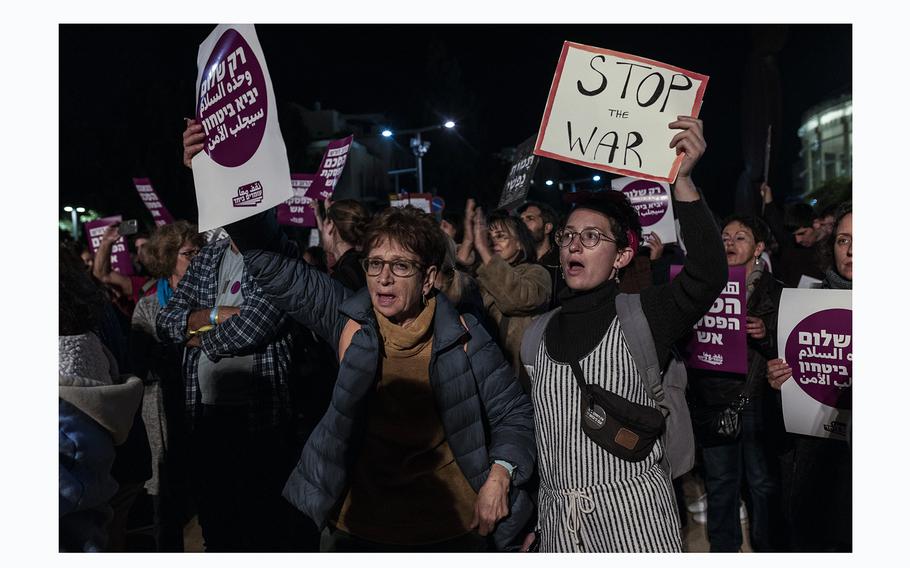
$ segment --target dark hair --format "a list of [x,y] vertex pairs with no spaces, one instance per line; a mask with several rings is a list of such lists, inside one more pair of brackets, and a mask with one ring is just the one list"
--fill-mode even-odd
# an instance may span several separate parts
[[838,205],[834,214],[835,218],[833,230],[822,246],[818,247],[819,264],[823,269],[836,268],[834,260],[834,253],[837,237],[837,229],[843,218],[847,215],[852,213],[852,201],[848,201]]
[[326,217],[333,222],[341,239],[357,248],[361,246],[366,230],[366,226],[370,220],[370,213],[362,203],[353,199],[344,199],[332,203],[331,207],[326,211]]
[[559,215],[550,205],[535,201],[528,201],[518,208],[517,212],[519,216],[525,212],[529,207],[536,207],[540,212],[544,224],[549,223],[553,225],[554,232],[559,223]]
[[101,290],[93,281],[86,271],[81,258],[69,247],[62,244],[59,248],[59,320],[58,325],[59,335],[79,335],[96,329],[100,313],[106,300]]
[[449,222],[455,229],[456,233],[454,239],[456,243],[462,242],[464,235],[464,213],[453,210],[451,211],[444,211],[442,215],[442,220]]
[[732,215],[725,218],[721,223],[721,230],[731,223],[738,222],[747,228],[751,230],[756,245],[760,242],[764,242],[766,247],[770,247],[770,231],[766,224],[760,219],[754,216],[736,215]]
[[[579,192],[567,195],[568,200],[574,202],[575,206],[572,211],[582,208],[593,210],[607,217],[618,249],[630,246],[628,231],[632,232],[639,243],[641,242],[641,225],[637,212],[623,192],[608,190],[596,192]],[[560,224],[560,229],[564,228],[567,223],[569,215]]]
[[377,214],[366,227],[363,240],[365,254],[388,239],[417,256],[419,261],[425,268],[431,266],[442,268],[446,254],[446,236],[438,225],[434,216],[410,205],[402,208],[390,207]]
[[318,246],[311,246],[305,249],[305,254],[308,254],[313,260],[312,266],[322,272],[328,272],[327,257],[324,249]]
[[791,204],[786,207],[784,217],[784,224],[788,231],[792,232],[802,228],[813,226],[813,222],[816,217],[813,208],[808,204],[800,202]]
[[823,208],[817,216],[818,219],[823,219],[829,216],[836,217],[839,208],[841,204],[836,203],[832,203]]
[[196,226],[185,220],[181,220],[170,224],[157,227],[153,232],[149,240],[143,248],[143,261],[149,273],[156,278],[166,278],[171,276],[175,269],[179,250],[186,241],[202,249],[205,244],[205,236],[199,233]]
[[510,215],[506,210],[498,209],[490,213],[487,220],[487,224],[489,228],[499,227],[502,228],[518,240],[519,247],[522,254],[518,259],[515,264],[519,264],[525,262],[536,262],[537,258],[536,249],[536,244],[530,231],[522,220],[515,216]]

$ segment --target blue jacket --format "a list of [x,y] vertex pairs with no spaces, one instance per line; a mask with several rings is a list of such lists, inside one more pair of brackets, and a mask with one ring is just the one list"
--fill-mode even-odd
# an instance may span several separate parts
[[[249,270],[270,300],[283,311],[321,336],[338,352],[339,340],[345,325],[352,319],[362,326],[353,336],[340,367],[330,406],[307,442],[299,462],[285,486],[284,496],[323,528],[340,505],[348,488],[349,476],[362,442],[368,396],[376,382],[381,340],[367,288],[354,294],[321,272],[310,269],[306,263],[278,253],[249,249],[243,253]],[[492,538],[499,549],[517,542],[534,511],[534,505],[522,487],[532,475],[536,460],[532,407],[497,345],[472,315],[465,315],[466,330],[457,312],[442,293],[437,298],[429,378],[448,442],[462,472],[476,492],[486,480],[494,460],[502,459],[516,466],[510,491],[510,515],[498,523]]]

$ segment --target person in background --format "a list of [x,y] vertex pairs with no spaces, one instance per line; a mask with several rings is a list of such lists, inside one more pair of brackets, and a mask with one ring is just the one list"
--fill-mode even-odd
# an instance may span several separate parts
[[152,477],[144,485],[153,501],[157,532],[155,538],[158,551],[183,552],[183,528],[188,507],[186,430],[183,409],[185,396],[181,366],[184,346],[161,342],[156,331],[156,316],[167,304],[194,258],[205,244],[203,235],[199,234],[195,226],[185,220],[156,228],[143,250],[144,261],[150,274],[155,280],[148,294],[139,300],[133,313],[130,352],[134,371],[145,383],[142,411],[152,453]]
[[551,296],[551,281],[547,270],[536,262],[536,248],[527,227],[521,220],[502,211],[496,211],[485,221],[482,209],[475,208],[473,199],[468,199],[465,218],[472,230],[466,234],[459,253],[461,264],[470,264],[470,254],[475,252],[480,261],[477,271],[477,279],[488,315],[497,329],[497,341],[513,367],[513,372],[527,393],[529,388],[528,376],[520,360],[520,348],[523,335],[533,316],[545,312]]
[[824,208],[813,222],[813,228],[816,234],[818,243],[826,241],[833,231],[835,226],[837,212],[839,204],[830,204]]
[[535,244],[537,261],[550,273],[551,283],[551,292],[547,309],[554,309],[558,304],[558,294],[566,287],[559,265],[559,249],[553,245],[553,233],[559,221],[558,215],[554,209],[548,205],[534,201],[526,201],[518,210],[519,217],[527,227]]
[[328,273],[327,257],[324,249],[318,246],[310,246],[304,250],[303,257],[306,262],[318,270],[322,272]]
[[[740,490],[744,483],[749,495],[749,535],[752,549],[758,552],[773,550],[770,535],[778,488],[776,468],[768,463],[769,439],[763,417],[765,392],[768,388],[764,379],[767,360],[776,354],[777,313],[783,284],[779,282],[767,271],[761,257],[770,236],[763,222],[753,217],[733,216],[724,221],[722,234],[728,267],[742,266],[745,270],[746,294],[747,371],[745,375],[689,369],[689,389],[693,399],[693,416],[696,438],[702,450],[707,498],[707,534],[712,552],[737,552],[742,547],[742,529],[740,519]],[[711,427],[716,414],[739,400],[743,401],[741,434],[734,440],[717,437]]]
[[116,361],[94,332],[100,323],[99,317],[106,299],[84,270],[82,260],[62,245],[59,252],[59,381],[58,385],[59,399],[59,522],[58,547],[61,552],[94,552],[106,550],[110,539],[109,526],[114,514],[111,502],[120,487],[111,473],[116,453],[115,447],[125,442],[133,426],[142,395],[142,383],[137,377],[120,374]]
[[783,218],[774,203],[772,190],[767,183],[763,183],[760,189],[764,205],[763,219],[768,225],[779,245],[776,257],[772,257],[775,275],[788,287],[796,287],[803,275],[818,279],[824,278],[824,274],[818,262],[818,253],[815,246],[818,241],[818,236],[813,225],[815,215],[811,207],[803,202],[789,205]]
[[456,244],[461,242],[464,237],[464,226],[462,216],[455,211],[445,211],[440,222],[440,227],[444,233],[454,240]]
[[[801,552],[848,552],[852,550],[852,455],[850,445],[844,441],[787,433],[786,438],[789,443],[780,454],[784,511],[793,550]],[[835,218],[835,229],[823,245],[826,270],[821,289],[852,290],[853,239],[852,220],[852,202],[847,202],[838,207]],[[778,358],[767,361],[767,379],[771,387],[779,391],[784,382],[792,378],[792,369],[784,359]],[[775,398],[779,415],[782,411],[779,392]]]
[[326,211],[325,218],[320,217],[317,208],[317,215],[322,245],[327,255],[334,259],[334,263],[329,263],[331,276],[353,291],[358,290],[366,285],[366,278],[360,262],[362,258],[361,243],[366,225],[370,219],[369,213],[363,204],[353,199],[347,199],[333,202],[330,198],[325,201]]
[[143,285],[150,279],[146,276],[133,275],[127,276],[111,268],[111,253],[114,245],[121,236],[118,231],[119,223],[108,226],[101,237],[101,241],[95,254],[92,271],[95,278],[106,286],[112,291],[116,305],[128,319],[131,315],[136,303],[142,296]]

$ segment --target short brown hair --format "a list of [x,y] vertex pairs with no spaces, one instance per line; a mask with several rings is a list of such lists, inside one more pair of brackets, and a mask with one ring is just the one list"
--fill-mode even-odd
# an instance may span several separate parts
[[412,206],[400,207],[390,207],[377,214],[367,227],[364,239],[364,251],[368,254],[370,250],[386,240],[392,241],[417,256],[419,261],[424,267],[435,266],[442,269],[446,254],[446,237],[433,216]]
[[182,220],[156,228],[153,232],[148,242],[143,248],[143,262],[151,275],[157,278],[165,278],[171,276],[175,270],[178,252],[184,242],[189,242],[200,248],[205,244],[204,236],[198,233],[197,227],[187,221]]

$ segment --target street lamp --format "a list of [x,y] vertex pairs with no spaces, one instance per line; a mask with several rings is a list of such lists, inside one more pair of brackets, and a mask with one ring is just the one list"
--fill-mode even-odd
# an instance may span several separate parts
[[78,240],[78,224],[77,213],[84,213],[86,209],[80,206],[74,207],[68,205],[63,207],[63,211],[71,213],[72,227],[72,234],[74,240]]
[[[430,141],[423,141],[421,135],[422,133],[443,128],[449,129],[453,129],[456,125],[455,121],[449,120],[442,124],[413,129],[401,130],[397,134],[411,134],[415,135],[410,140],[409,146],[417,161],[418,193],[423,193],[423,181],[422,160],[424,155],[428,152],[430,145]],[[389,129],[384,129],[381,133],[383,137],[390,138],[395,134]]]
[[599,175],[594,175],[592,179],[593,179],[594,182],[598,182],[601,180],[601,176]]

